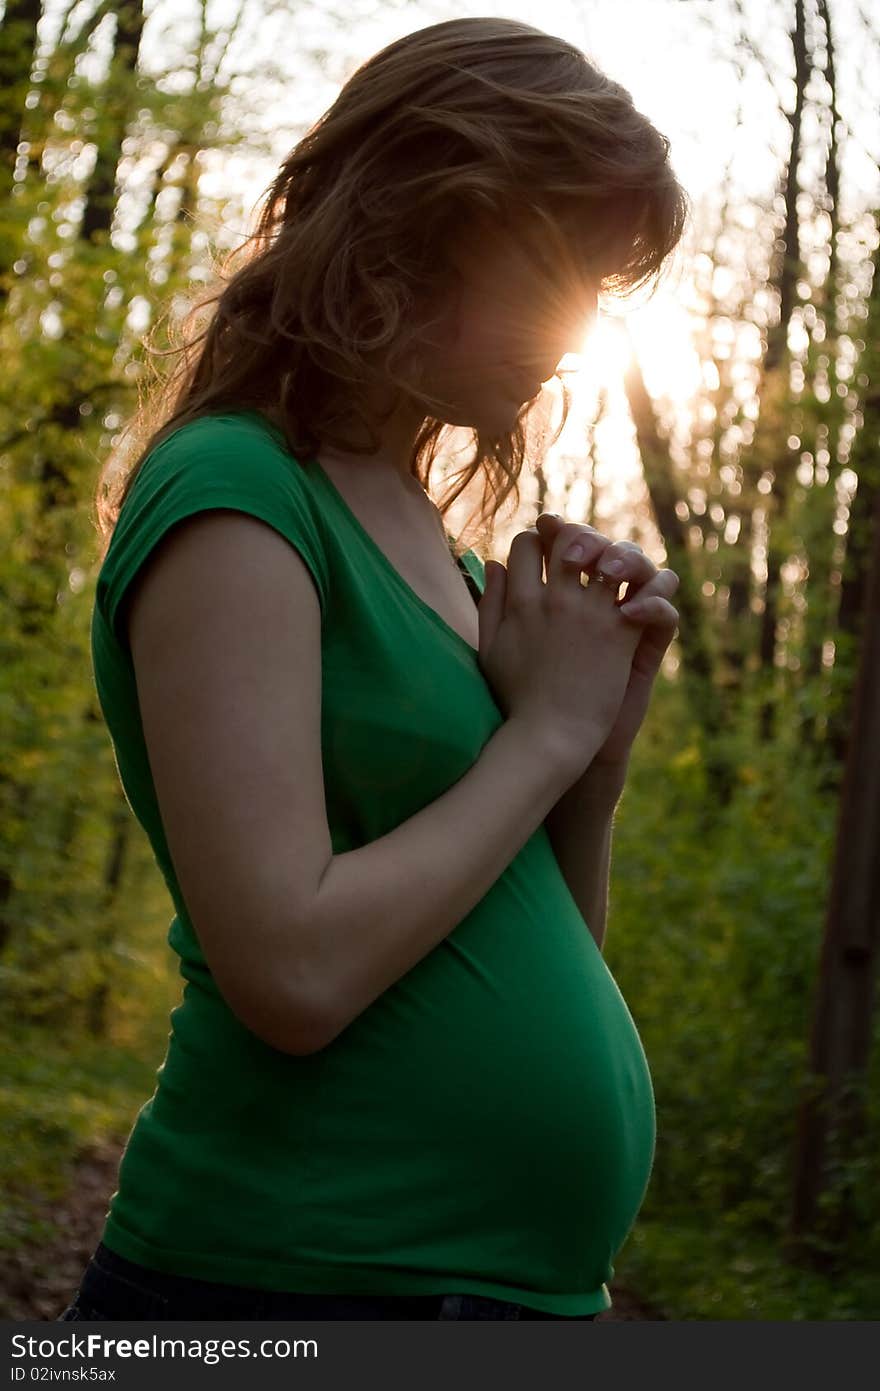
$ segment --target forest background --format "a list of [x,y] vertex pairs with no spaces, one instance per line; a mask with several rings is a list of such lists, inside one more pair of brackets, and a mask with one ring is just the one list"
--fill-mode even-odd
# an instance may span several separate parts
[[[694,203],[674,276],[648,302],[612,305],[568,374],[575,406],[565,432],[524,480],[522,504],[499,528],[496,554],[543,509],[631,538],[680,574],[680,629],[663,669],[615,820],[606,958],[636,1021],[653,1070],[659,1141],[649,1193],[615,1272],[662,1316],[674,1319],[865,1319],[880,1315],[880,1098],[875,990],[880,884],[880,369],[878,21],[859,0],[602,0],[545,6],[541,26],[573,40],[621,83],[672,142],[672,160]],[[89,637],[97,565],[92,496],[100,466],[135,407],[146,333],[210,279],[212,265],[243,238],[253,204],[283,157],[359,62],[397,35],[465,13],[529,17],[525,5],[201,0],[6,0],[0,30],[0,905],[0,1250],[19,1283],[0,1285],[0,1316],[55,1316],[48,1255],[63,1242],[87,1156],[117,1152],[156,1080],[181,982],[164,939],[172,909],[148,844],[123,794],[92,678]]]

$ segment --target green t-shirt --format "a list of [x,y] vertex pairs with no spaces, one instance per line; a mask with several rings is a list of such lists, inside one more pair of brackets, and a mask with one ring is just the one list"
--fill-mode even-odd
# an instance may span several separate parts
[[[481,1294],[564,1315],[598,1312],[612,1305],[606,1283],[644,1197],[655,1153],[654,1098],[646,1058],[630,1012],[564,880],[543,824],[533,833],[488,892],[454,930],[317,1054],[290,1056],[261,1041],[229,1009],[207,966],[174,873],[152,781],[120,605],[132,578],[163,534],[185,516],[216,507],[243,510],[271,525],[295,547],[312,573],[322,613],[322,752],[327,812],[334,854],[372,843],[440,796],[465,774],[503,719],[471,646],[414,592],[360,524],[316,460],[295,460],[278,431],[254,411],[235,411],[186,423],[150,452],[125,501],[97,582],[91,641],[96,684],[126,796],[150,841],[176,910],[167,936],[185,982],[154,1093],[139,1111],[123,1155],[102,1239],[116,1253],[159,1271],[270,1290],[351,1294]],[[483,564],[472,550],[463,559],[482,593]],[[242,952],[253,950],[242,922]]]

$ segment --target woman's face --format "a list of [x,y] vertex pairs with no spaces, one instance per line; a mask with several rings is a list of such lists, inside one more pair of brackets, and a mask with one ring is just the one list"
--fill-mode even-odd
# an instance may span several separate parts
[[481,428],[490,437],[511,431],[521,408],[539,393],[542,383],[551,378],[565,352],[579,351],[586,330],[598,311],[598,287],[553,258],[553,253],[534,231],[494,232],[484,224],[454,253],[453,264],[461,277],[460,296],[451,290],[424,364],[424,383],[426,390],[449,401],[452,407],[440,416],[449,423]]

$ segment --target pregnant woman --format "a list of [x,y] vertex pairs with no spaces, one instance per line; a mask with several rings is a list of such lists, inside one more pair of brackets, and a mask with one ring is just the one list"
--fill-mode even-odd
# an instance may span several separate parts
[[[681,237],[688,200],[668,167],[668,145],[622,90],[564,41],[512,20],[460,19],[406,35],[365,63],[283,164],[240,265],[212,298],[214,312],[137,422],[138,456],[97,498],[104,543],[91,632],[95,677],[125,793],[151,844],[176,909],[167,935],[185,981],[154,1092],[134,1119],[100,1241],[63,1319],[591,1319],[611,1304],[606,1282],[643,1201],[653,1161],[656,1124],[650,1075],[634,1022],[602,957],[611,817],[660,660],[676,629],[675,573],[657,569],[635,545],[550,515],[513,538],[506,566],[482,560],[445,531],[444,508],[479,474],[489,525],[524,467],[524,418],[563,354],[579,347],[603,289],[636,286],[658,271]],[[440,509],[429,495],[429,468],[448,425],[472,432],[460,486]],[[617,604],[621,579],[635,608]]]

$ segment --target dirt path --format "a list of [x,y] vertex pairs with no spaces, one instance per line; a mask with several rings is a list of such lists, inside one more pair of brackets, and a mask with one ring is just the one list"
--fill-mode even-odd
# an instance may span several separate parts
[[[75,1166],[67,1198],[63,1202],[39,1207],[39,1214],[51,1229],[51,1238],[39,1245],[30,1245],[4,1255],[0,1277],[0,1317],[17,1320],[26,1319],[54,1320],[70,1301],[78,1285],[84,1268],[101,1235],[109,1197],[115,1188],[121,1144],[117,1141],[85,1152]],[[614,1308],[598,1316],[597,1321],[661,1319],[663,1316],[644,1305],[633,1292],[614,1282],[611,1287]]]

